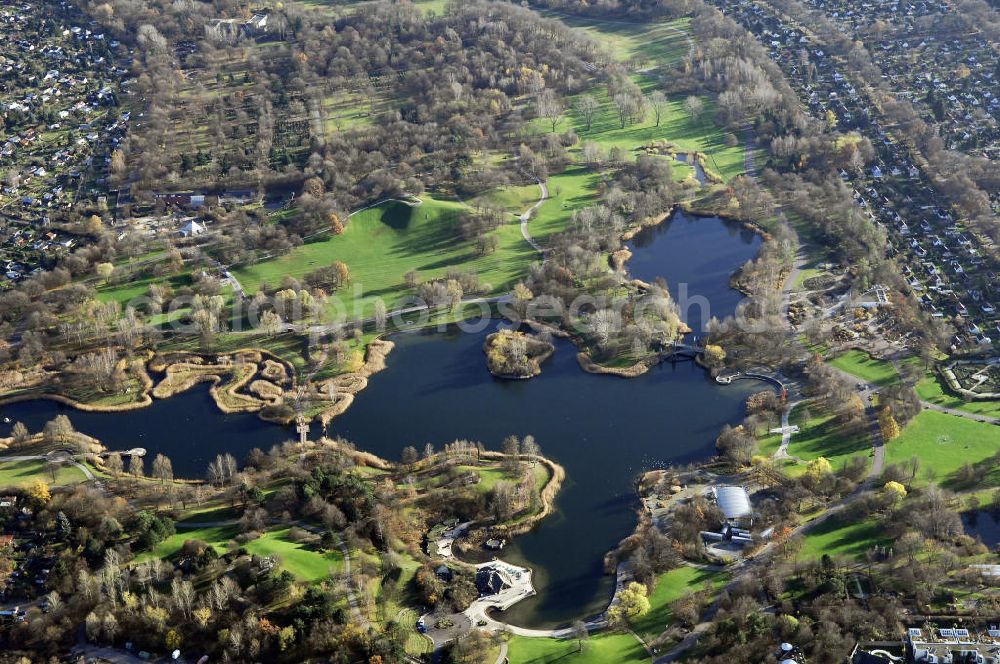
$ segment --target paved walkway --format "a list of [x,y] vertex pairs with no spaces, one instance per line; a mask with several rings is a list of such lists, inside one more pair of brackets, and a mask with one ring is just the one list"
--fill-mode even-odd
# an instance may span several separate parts
[[522,236],[535,250],[544,255],[546,250],[531,236],[529,229],[528,224],[532,216],[537,210],[549,197],[547,186],[545,182],[538,180],[537,183],[540,190],[540,198],[533,206],[520,215],[520,227]]
[[472,522],[458,523],[454,528],[443,533],[436,543],[436,551],[438,556],[445,558],[450,558],[454,557],[452,548],[455,541],[461,537],[468,529]]
[[344,574],[346,579],[347,593],[347,598],[352,616],[366,629],[371,626],[370,621],[360,610],[358,601],[354,591],[352,569],[352,564],[349,550],[338,532],[335,536],[338,547],[342,554],[344,561]]
[[778,449],[773,456],[774,459],[781,459],[790,458],[787,452],[787,450],[793,432],[789,424],[790,414],[795,407],[802,403],[802,400],[789,403],[783,411],[781,417],[782,437],[782,441]]
[[1000,418],[996,418],[942,406],[937,404],[922,400],[921,403],[925,409],[940,412],[980,422],[994,424],[1000,424]]
[[829,365],[843,377],[851,382],[856,383],[859,388],[858,394],[864,404],[869,423],[873,448],[873,464],[868,476],[868,483],[872,483],[876,479],[881,476],[884,468],[885,459],[884,454],[884,442],[879,424],[877,410],[871,406],[874,396],[879,391],[880,386],[866,381],[836,367]]

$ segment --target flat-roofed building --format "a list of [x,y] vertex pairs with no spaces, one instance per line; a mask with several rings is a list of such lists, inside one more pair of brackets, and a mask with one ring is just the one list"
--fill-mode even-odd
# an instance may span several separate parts
[[940,664],[1000,664],[1000,628],[994,625],[981,629],[971,629],[967,627],[940,627],[933,625],[927,625],[922,628],[911,627],[907,631],[906,640],[911,661],[917,663]]

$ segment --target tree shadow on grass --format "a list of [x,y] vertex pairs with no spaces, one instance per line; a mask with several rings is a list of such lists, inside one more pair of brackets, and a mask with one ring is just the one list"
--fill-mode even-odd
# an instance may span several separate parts
[[[27,479],[32,478],[39,474],[40,464],[35,461],[24,460],[5,463],[0,468],[0,470],[3,470],[5,475],[9,475],[13,479],[18,479],[22,478]],[[51,479],[51,475],[45,474],[44,479]]]
[[880,537],[880,525],[876,522],[866,522],[858,523],[843,518],[833,517],[814,528],[807,534],[809,538],[826,536],[843,531],[832,538],[824,539],[822,548],[816,547],[819,555],[828,554],[832,556],[859,556],[876,544],[883,544],[888,542]]
[[380,222],[398,231],[406,230],[410,225],[413,218],[414,211],[418,209],[402,203],[392,202],[385,206],[380,217]]
[[793,434],[789,446],[789,454],[800,457],[807,460],[822,456],[827,458],[849,456],[867,451],[871,446],[867,436],[867,428],[851,432],[848,427],[837,421],[835,416],[828,416],[824,414],[824,418],[813,425],[804,427],[798,434]]
[[996,462],[998,456],[994,455],[971,464],[973,472],[970,476],[966,477],[962,468],[952,473],[942,481],[942,486],[953,491],[957,491],[986,488],[1000,487],[1000,463]]

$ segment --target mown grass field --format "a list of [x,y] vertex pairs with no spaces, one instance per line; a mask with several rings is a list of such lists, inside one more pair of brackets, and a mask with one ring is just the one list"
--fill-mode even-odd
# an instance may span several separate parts
[[34,480],[40,480],[50,485],[65,485],[83,482],[86,478],[81,470],[72,464],[60,464],[55,474],[55,479],[47,466],[46,462],[41,460],[30,460],[26,461],[12,461],[0,462],[0,488],[12,488],[22,486]]
[[555,234],[567,229],[573,212],[598,203],[597,187],[601,179],[599,175],[582,166],[574,166],[561,173],[550,176],[547,182],[549,197],[538,209],[529,224],[530,233],[535,240],[544,244]]
[[[377,0],[355,0],[348,2],[333,0],[293,0],[294,3],[308,10],[312,10],[329,15],[343,15],[351,10],[372,4]],[[419,8],[427,15],[433,14],[439,16],[446,14],[448,6],[454,0],[409,0],[411,4]]]
[[174,556],[180,551],[187,540],[201,540],[209,545],[222,555],[228,550],[228,542],[239,533],[235,525],[227,525],[225,526],[208,526],[196,528],[178,528],[176,533],[157,544],[152,550],[142,553],[135,559],[139,562],[152,558],[168,559]]
[[[929,370],[916,384],[915,389],[922,400],[941,406],[974,414],[997,418],[1000,417],[1000,401],[989,400],[975,401],[967,401],[952,393],[944,383],[943,378]],[[852,349],[828,361],[828,363],[871,383],[883,386],[893,383],[900,376],[892,364],[886,361],[874,359],[862,350]],[[915,362],[917,358],[909,358],[903,362]]]
[[[870,456],[871,444],[867,428],[853,432],[845,431],[843,426],[837,421],[835,416],[812,404],[800,404],[792,412],[789,418],[790,424],[799,426],[799,432],[792,434],[787,451],[789,456],[798,457],[802,462],[797,464],[793,462],[783,467],[787,473],[794,476],[804,472],[807,462],[824,456],[836,470],[853,458],[858,456],[866,458]],[[781,434],[770,434],[760,441],[759,448],[760,454],[771,457],[779,449],[781,441]]]
[[[622,127],[616,110],[604,86],[587,91],[600,103],[600,108],[588,132],[584,118],[575,110],[576,97],[567,99],[566,119],[556,129],[561,132],[572,127],[582,142],[593,141],[607,150],[616,147],[628,155],[638,148],[654,141],[672,142],[681,152],[700,152],[707,155],[707,168],[728,179],[744,172],[744,147],[741,139],[731,145],[727,144],[725,131],[714,123],[716,106],[713,98],[705,96],[701,97],[704,107],[702,112],[696,120],[683,108],[685,96],[670,96],[658,127],[653,112],[647,112],[642,121]],[[638,76],[634,79],[647,95],[656,89],[655,81],[649,77]],[[534,129],[540,133],[551,132],[551,126],[546,119],[534,120]]]
[[890,362],[872,358],[868,353],[855,349],[843,353],[832,359],[828,360],[829,364],[871,383],[878,385],[886,385],[892,383],[898,378],[898,374]]
[[975,414],[996,418],[1000,417],[1000,401],[989,400],[977,401],[966,401],[950,392],[944,383],[943,379],[935,374],[928,373],[928,375],[919,381],[916,386],[916,390],[921,399],[941,406]]
[[707,585],[715,591],[720,590],[725,583],[727,576],[724,572],[703,569],[687,566],[683,566],[665,573],[660,576],[654,589],[650,596],[650,611],[632,623],[633,630],[648,641],[663,632],[672,617],[670,605],[688,594],[702,590]]
[[165,283],[175,290],[193,284],[193,279],[190,272],[184,272],[167,278],[159,277],[152,277],[130,280],[120,283],[103,284],[96,289],[96,298],[103,302],[115,301],[124,306],[131,301],[148,295],[150,285]]
[[877,521],[871,520],[857,522],[842,520],[834,516],[805,534],[803,546],[798,555],[800,559],[817,559],[825,555],[858,558],[877,544],[890,544],[888,540],[883,540],[881,527]]
[[903,463],[915,456],[921,460],[915,483],[927,483],[933,478],[935,482],[951,488],[972,488],[955,486],[955,474],[966,462],[976,465],[986,464],[987,471],[982,488],[1000,486],[1000,466],[991,463],[991,459],[1000,449],[1000,427],[934,411],[923,411],[910,422],[899,437],[886,445],[886,463]]
[[[534,239],[544,245],[552,235],[566,230],[574,212],[598,202],[597,188],[602,179],[600,175],[583,166],[574,165],[559,173],[550,175],[546,182],[549,196],[534,213],[529,223],[529,231]],[[494,204],[502,207],[515,218],[534,206],[539,200],[540,190],[537,184],[501,187],[487,194],[483,197]]]
[[[281,560],[281,567],[289,571],[300,581],[311,582],[328,577],[331,570],[340,570],[343,565],[343,557],[339,551],[320,552],[312,549],[309,545],[293,542],[289,538],[289,528],[266,532],[262,537],[242,545],[249,553],[261,556],[278,555]],[[150,551],[139,555],[137,561],[153,558],[167,559],[176,555],[182,548],[186,541],[195,539],[203,541],[222,554],[229,550],[230,542],[240,533],[236,525],[223,525],[192,528],[178,528],[177,533],[161,542]]]
[[321,552],[306,544],[294,542],[289,539],[290,529],[270,531],[258,539],[247,542],[244,546],[252,555],[267,556],[278,555],[281,560],[281,567],[294,574],[299,581],[312,582],[327,578],[342,568],[344,563],[342,553],[337,550]]
[[645,63],[654,63],[661,66],[676,64],[686,55],[690,47],[687,34],[689,19],[685,18],[672,20],[637,23],[621,21],[608,21],[543,11],[541,14],[557,18],[565,24],[584,33],[604,46],[615,60],[624,62],[630,60]]
[[477,272],[483,284],[489,284],[493,293],[508,291],[539,255],[523,240],[517,219],[510,219],[495,232],[499,240],[498,249],[490,255],[480,256],[473,243],[461,240],[455,227],[465,206],[459,202],[444,201],[425,196],[421,205],[413,207],[397,202],[389,202],[353,215],[342,234],[323,238],[303,245],[284,255],[233,270],[248,293],[256,292],[264,282],[277,287],[285,276],[300,278],[310,271],[341,260],[350,268],[352,284],[339,290],[333,298],[350,317],[369,315],[376,300],[382,298],[390,308],[411,291],[405,286],[404,277],[409,270],[417,270],[424,281],[445,276],[450,268]]
[[540,664],[557,662],[561,664],[629,664],[649,661],[649,656],[639,642],[631,634],[620,634],[600,633],[592,636],[584,645],[583,652],[579,652],[578,642],[574,640],[563,640],[548,638],[513,637],[509,642],[508,658],[509,664]]

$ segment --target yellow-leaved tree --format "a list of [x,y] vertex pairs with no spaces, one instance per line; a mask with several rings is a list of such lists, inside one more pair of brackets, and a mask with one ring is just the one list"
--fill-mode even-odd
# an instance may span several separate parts
[[40,479],[34,479],[25,486],[25,493],[33,500],[40,504],[47,504],[51,498],[51,492],[48,484]]
[[895,419],[889,406],[881,408],[878,416],[880,429],[882,434],[883,440],[887,442],[893,440],[899,436],[901,432],[900,426]]

